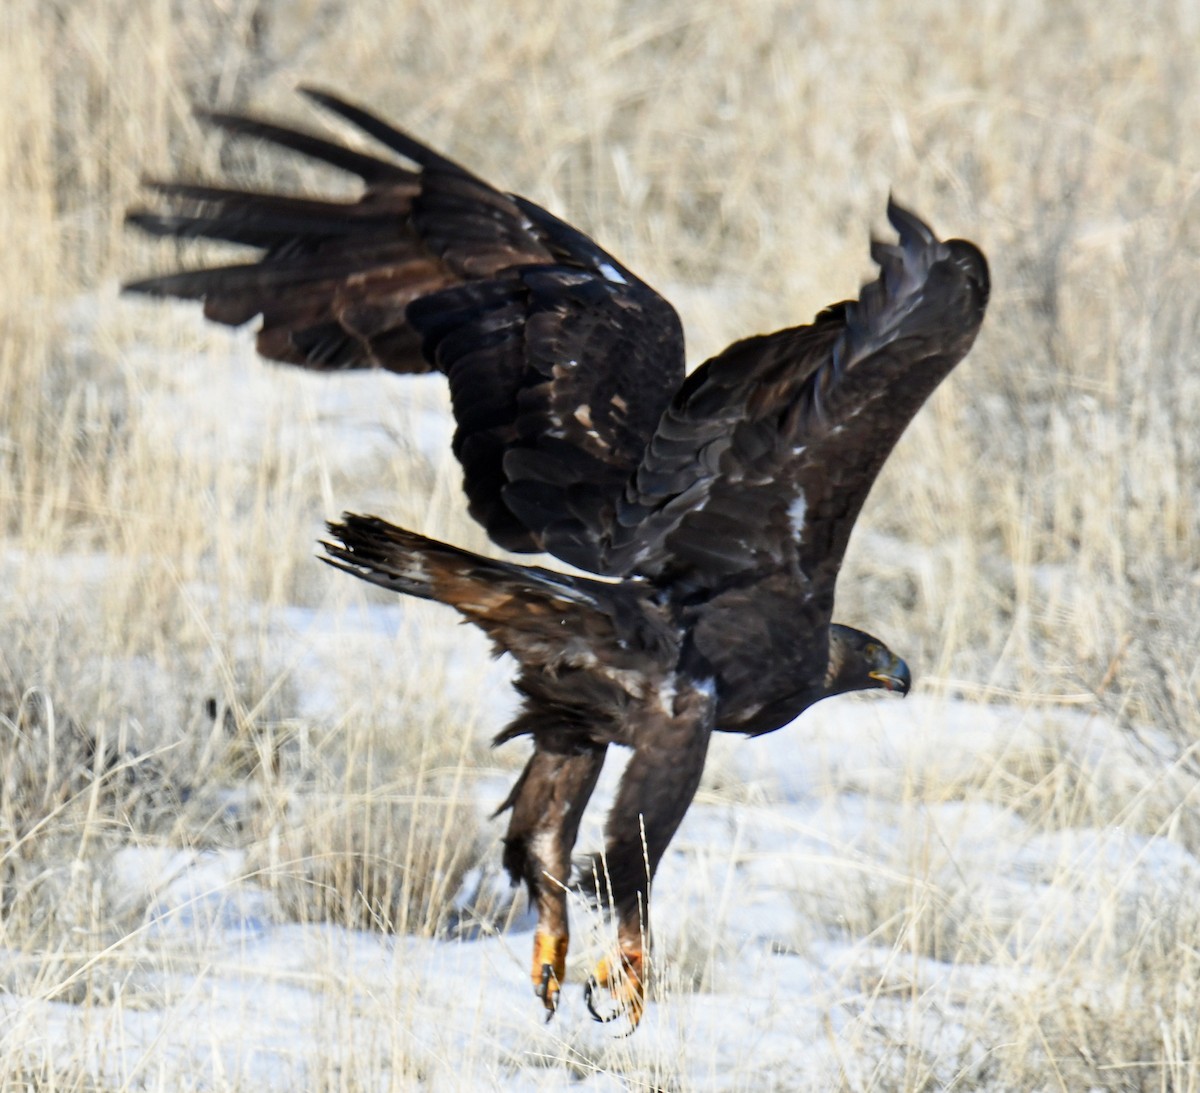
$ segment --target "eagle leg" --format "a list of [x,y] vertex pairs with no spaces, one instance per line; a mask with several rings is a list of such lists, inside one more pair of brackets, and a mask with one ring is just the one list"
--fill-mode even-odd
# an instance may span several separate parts
[[504,863],[514,882],[524,881],[537,916],[532,955],[531,979],[535,995],[543,1002],[549,1020],[556,1010],[565,973],[569,940],[568,895],[571,855],[583,811],[594,788],[605,758],[605,747],[579,745],[553,737],[544,741],[535,735],[535,747],[525,769],[502,808],[513,809],[505,842]]
[[[644,1013],[649,929],[650,884],[661,859],[694,796],[700,780],[713,725],[713,690],[703,684],[678,688],[669,707],[663,701],[656,711],[648,708],[633,755],[627,765],[606,824],[606,851],[592,861],[591,886],[596,896],[609,902],[618,920],[618,959],[602,959],[587,986],[586,1000],[593,1019],[606,1022],[624,1014],[635,1029]],[[605,988],[615,1001],[615,1012],[601,1012],[595,1003],[596,988]],[[581,878],[586,887],[589,879],[586,871]]]
[[546,1021],[556,1012],[562,983],[565,978],[566,963],[569,941],[567,933],[555,934],[543,931],[540,924],[534,935],[532,968],[531,976],[535,993],[547,1010]]

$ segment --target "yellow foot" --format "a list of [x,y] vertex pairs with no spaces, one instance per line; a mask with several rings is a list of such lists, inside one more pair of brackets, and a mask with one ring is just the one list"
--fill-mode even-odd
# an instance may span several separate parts
[[553,1015],[557,1008],[561,985],[565,977],[565,970],[569,939],[567,936],[548,934],[535,930],[531,976],[535,993],[542,1001],[547,1011],[547,1021]]
[[[637,1028],[645,1009],[645,966],[642,951],[632,952],[621,951],[618,968],[613,968],[609,957],[600,961],[585,988],[585,999],[590,1013],[595,1021],[610,1022],[623,1015],[629,1019],[631,1025],[630,1032]],[[594,998],[595,991],[601,988],[606,989],[614,1002],[613,1008],[602,1011],[597,1008]]]

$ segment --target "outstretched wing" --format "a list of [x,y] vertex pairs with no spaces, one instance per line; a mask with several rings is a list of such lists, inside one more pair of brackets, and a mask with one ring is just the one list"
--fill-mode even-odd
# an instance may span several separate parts
[[377,367],[397,372],[443,371],[449,380],[457,426],[454,443],[472,513],[500,546],[523,551],[550,549],[545,529],[565,512],[582,526],[572,541],[572,559],[590,569],[620,493],[683,373],[683,336],[677,314],[665,300],[580,232],[520,197],[500,192],[462,167],[365,111],[320,91],[304,93],[383,144],[411,165],[365,154],[315,134],[243,116],[211,113],[202,116],[231,134],[263,140],[359,176],[365,187],[359,200],[339,202],[185,182],[150,182],[172,210],[130,212],[129,222],[156,235],[213,239],[262,249],[258,260],[148,278],[125,286],[131,291],[200,300],[209,319],[235,326],[261,315],[257,349],[271,359],[319,370]]
[[624,499],[608,557],[610,569],[676,581],[708,595],[731,583],[746,586],[758,573],[798,571],[818,601],[832,602],[833,585],[855,520],[885,459],[917,410],[972,345],[983,318],[989,287],[986,260],[973,244],[959,240],[940,242],[921,220],[890,202],[887,215],[900,236],[898,244],[872,243],[872,255],[881,268],[880,278],[865,286],[858,300],[830,307],[811,324],[736,343],[688,377],[664,415]]

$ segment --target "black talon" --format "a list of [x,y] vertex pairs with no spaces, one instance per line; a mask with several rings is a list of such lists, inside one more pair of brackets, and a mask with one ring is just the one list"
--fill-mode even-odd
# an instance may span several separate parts
[[595,1021],[602,1023],[609,1023],[621,1016],[624,1011],[618,1007],[606,1014],[600,1013],[596,1007],[593,998],[594,990],[600,987],[599,981],[591,975],[585,985],[585,1003],[590,1014]]
[[548,1011],[545,1019],[548,1024],[557,1009],[557,998],[559,991],[551,991],[551,983],[555,978],[552,966],[548,963],[544,963],[542,967],[541,980],[535,991],[536,996],[546,1004]]
[[602,1023],[609,1023],[616,1020],[623,1015],[630,1019],[630,1027],[621,1034],[621,1038],[626,1038],[632,1035],[638,1026],[638,1021],[633,1020],[632,1011],[621,1007],[613,1000],[617,1008],[607,1014],[602,1014],[597,1010],[593,1001],[593,990],[600,987],[598,980],[592,975],[585,985],[585,1001],[590,1014],[595,1021]]

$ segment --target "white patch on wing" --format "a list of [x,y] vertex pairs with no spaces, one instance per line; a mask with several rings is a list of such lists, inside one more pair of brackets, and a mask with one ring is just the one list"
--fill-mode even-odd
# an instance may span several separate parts
[[801,491],[791,503],[788,508],[788,520],[794,537],[798,539],[802,536],[804,530],[807,508],[806,495]]
[[602,262],[596,267],[599,273],[607,280],[612,283],[624,285],[628,282],[610,262]]

